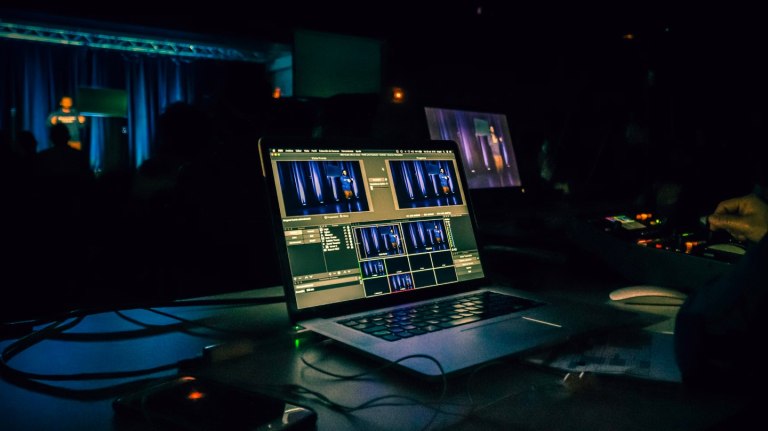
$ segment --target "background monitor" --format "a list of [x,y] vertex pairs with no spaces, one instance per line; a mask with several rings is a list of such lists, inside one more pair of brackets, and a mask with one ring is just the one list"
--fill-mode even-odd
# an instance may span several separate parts
[[430,139],[437,140],[452,140],[458,142],[470,189],[521,188],[522,184],[510,132],[505,114],[469,111],[434,107],[425,107],[426,116]]
[[323,98],[341,94],[377,94],[381,91],[382,42],[377,39],[305,30],[297,30],[294,35],[293,54],[293,88],[294,96],[302,98]]
[[122,89],[79,87],[77,93],[76,106],[81,114],[91,116],[123,118],[127,118],[128,106],[128,98],[127,91]]

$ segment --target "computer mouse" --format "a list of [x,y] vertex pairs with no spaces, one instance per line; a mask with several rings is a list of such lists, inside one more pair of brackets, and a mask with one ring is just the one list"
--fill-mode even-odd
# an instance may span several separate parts
[[609,293],[609,298],[613,301],[618,301],[625,303],[654,305],[680,305],[687,298],[686,294],[677,290],[653,285],[636,285],[632,286],[628,286],[616,289]]

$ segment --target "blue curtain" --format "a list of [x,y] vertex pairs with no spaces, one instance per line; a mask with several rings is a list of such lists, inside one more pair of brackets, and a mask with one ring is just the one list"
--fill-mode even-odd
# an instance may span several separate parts
[[194,103],[194,84],[193,71],[190,63],[167,57],[152,57],[144,55],[124,56],[125,72],[129,97],[128,126],[130,131],[129,138],[129,152],[133,167],[138,166],[151,155],[155,144],[153,138],[156,127],[156,121],[158,117],[169,104],[179,101]]
[[[194,103],[194,63],[185,63],[169,57],[156,57],[145,55],[129,55],[115,51],[32,42],[4,40],[0,42],[0,89],[3,95],[0,99],[0,129],[15,135],[20,130],[30,130],[38,141],[38,151],[49,147],[46,122],[48,114],[58,107],[58,101],[62,95],[74,95],[77,109],[77,87],[127,89],[129,108],[127,121],[129,152],[128,167],[136,167],[152,154],[156,118],[169,104],[178,101]],[[89,117],[84,137],[89,141],[91,165],[95,169],[102,169],[104,160],[105,141],[112,132],[107,118]]]
[[[322,203],[324,202],[323,191],[323,185],[321,182],[321,178],[324,174],[321,169],[320,163],[316,162],[309,162],[310,175],[312,182],[313,189],[318,202]],[[334,186],[333,191],[335,200],[338,201],[338,194]]]

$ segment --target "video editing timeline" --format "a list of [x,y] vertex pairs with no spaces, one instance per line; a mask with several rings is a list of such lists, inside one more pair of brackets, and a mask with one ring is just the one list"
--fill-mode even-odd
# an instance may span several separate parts
[[483,276],[470,218],[453,153],[442,150],[326,150],[314,149],[276,149],[271,152],[270,159],[278,178],[278,197],[296,298],[300,308],[430,287]]

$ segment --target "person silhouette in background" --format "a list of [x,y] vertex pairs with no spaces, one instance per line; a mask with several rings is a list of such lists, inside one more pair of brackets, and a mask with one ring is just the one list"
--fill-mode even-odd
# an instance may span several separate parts
[[88,158],[84,153],[70,146],[71,138],[69,127],[63,123],[58,123],[51,126],[49,130],[49,138],[52,146],[37,154],[34,170],[34,174],[39,180],[48,181],[60,181],[80,183],[84,181],[89,181],[93,179],[93,175]]
[[765,371],[765,362],[761,347],[768,327],[768,238],[768,203],[755,193],[721,201],[708,219],[709,228],[713,231],[725,230],[737,240],[747,241],[747,250],[728,272],[717,280],[690,293],[676,316],[675,327],[675,353],[684,383],[699,389],[737,389],[736,393],[747,386],[758,387],[768,381]]
[[86,154],[69,146],[70,137],[67,125],[58,122],[49,129],[49,136],[52,146],[38,153],[35,160],[33,172],[28,227],[29,242],[34,245],[33,253],[35,265],[26,279],[39,297],[39,307],[58,308],[65,304],[79,306],[86,297],[89,286],[88,262],[93,242],[90,227],[93,205],[93,191],[95,178]]
[[214,163],[217,156],[213,131],[206,113],[194,105],[184,102],[174,102],[158,116],[155,153],[138,167],[132,186],[137,235],[133,240],[143,257],[136,263],[138,282],[146,290],[145,294],[167,299],[193,295],[197,290],[206,289],[206,278],[219,259],[213,251],[212,243],[221,223],[216,197],[225,186],[221,182],[221,176]]
[[736,239],[739,241],[750,241],[757,244],[766,234],[768,230],[768,204],[762,199],[755,194],[750,194],[745,196],[729,199],[719,203],[712,215],[708,216],[708,222],[711,230],[725,230]]
[[19,131],[16,141],[16,149],[19,155],[23,171],[27,174],[32,174],[34,163],[37,153],[37,148],[38,144],[37,140],[32,132],[28,130]]
[[49,114],[47,123],[49,127],[59,124],[65,125],[69,132],[69,139],[68,143],[73,149],[80,150],[83,148],[81,137],[81,131],[86,121],[86,117],[80,114],[73,106],[73,99],[69,96],[63,96],[60,100],[58,109]]

